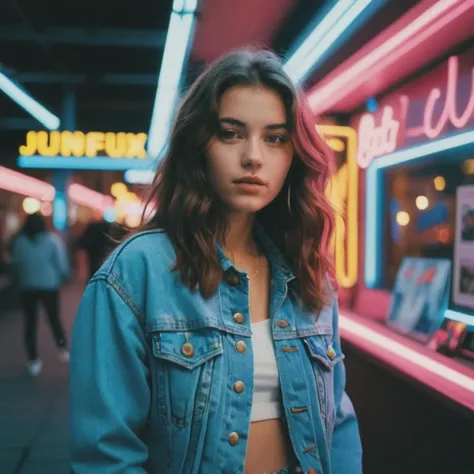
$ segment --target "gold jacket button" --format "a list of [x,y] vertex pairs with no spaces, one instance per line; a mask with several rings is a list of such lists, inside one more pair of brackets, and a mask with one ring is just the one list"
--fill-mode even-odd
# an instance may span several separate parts
[[228,441],[231,446],[234,446],[238,444],[240,438],[237,432],[233,432],[229,434]]
[[333,359],[336,357],[336,354],[335,350],[331,347],[330,347],[327,352],[328,357],[332,360]]
[[192,344],[188,342],[188,343],[183,344],[181,351],[184,356],[189,358],[193,357],[195,352]]
[[246,343],[243,341],[238,341],[235,343],[235,347],[237,351],[241,354],[245,353],[246,349]]
[[244,382],[240,381],[236,381],[233,387],[235,392],[240,394],[241,393],[244,391],[245,387],[245,386]]
[[240,283],[240,279],[238,274],[234,271],[230,271],[226,273],[226,277],[225,278],[227,283],[231,286],[236,286]]
[[278,327],[282,328],[286,328],[289,327],[289,323],[285,320],[278,320],[277,323]]
[[233,315],[233,317],[234,321],[238,324],[243,324],[244,320],[244,316],[240,313],[238,312]]

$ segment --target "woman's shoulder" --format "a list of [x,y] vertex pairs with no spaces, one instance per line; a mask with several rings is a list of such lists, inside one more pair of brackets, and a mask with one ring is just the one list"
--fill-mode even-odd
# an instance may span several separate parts
[[160,229],[139,232],[125,239],[108,257],[99,271],[102,274],[112,274],[116,277],[121,276],[126,276],[132,274],[139,274],[154,268],[168,268],[170,263],[175,261],[175,253],[173,245],[165,232]]

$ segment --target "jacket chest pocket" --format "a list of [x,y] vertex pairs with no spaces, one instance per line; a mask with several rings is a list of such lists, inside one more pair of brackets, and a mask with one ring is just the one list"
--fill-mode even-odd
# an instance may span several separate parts
[[334,423],[335,415],[334,373],[334,368],[338,362],[342,360],[344,356],[336,347],[332,345],[332,337],[324,335],[317,335],[304,338],[304,342],[309,356],[311,360],[321,411],[327,434],[331,431]]
[[158,402],[158,412],[163,416],[170,419],[171,423],[180,427],[185,427],[201,418],[208,404],[216,359],[223,353],[222,337],[218,330],[211,329],[203,329],[187,332],[152,332],[152,351],[156,364],[156,376],[157,384],[156,391]]

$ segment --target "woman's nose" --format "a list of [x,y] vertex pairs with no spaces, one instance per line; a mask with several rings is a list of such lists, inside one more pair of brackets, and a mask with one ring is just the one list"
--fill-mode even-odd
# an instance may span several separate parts
[[247,146],[244,152],[243,163],[245,167],[260,167],[262,164],[262,157],[260,148],[260,144],[255,140],[249,139]]

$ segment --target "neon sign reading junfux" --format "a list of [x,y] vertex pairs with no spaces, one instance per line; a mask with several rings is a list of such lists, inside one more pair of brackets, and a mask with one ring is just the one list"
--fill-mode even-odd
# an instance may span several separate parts
[[[456,100],[459,82],[459,59],[456,55],[448,59],[448,68],[446,92],[442,112],[436,120],[434,116],[435,109],[442,97],[441,89],[437,87],[431,89],[425,104],[422,124],[418,127],[407,128],[403,127],[409,108],[410,99],[405,95],[399,96],[400,106],[400,119],[394,118],[394,108],[389,105],[383,106],[380,123],[378,126],[373,114],[364,114],[360,119],[358,129],[358,144],[357,161],[360,167],[366,168],[371,162],[375,158],[395,151],[405,137],[424,136],[429,139],[433,139],[439,136],[449,123],[457,129],[463,129],[474,116],[474,68],[472,69],[469,99],[461,114],[458,110]],[[404,137],[399,136],[404,130]]]
[[126,158],[146,158],[145,144],[148,136],[144,133],[134,133],[94,132],[84,133],[80,131],[54,131],[50,132],[42,131],[28,131],[26,139],[26,144],[21,146],[19,151],[22,156],[32,156],[36,154],[43,156],[84,157],[91,158],[103,153],[106,157],[113,158],[125,157]]

